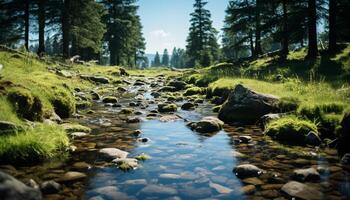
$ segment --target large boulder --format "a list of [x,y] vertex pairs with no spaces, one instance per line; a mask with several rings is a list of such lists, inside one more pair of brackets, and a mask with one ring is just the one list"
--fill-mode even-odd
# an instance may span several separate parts
[[219,113],[219,119],[220,119],[227,123],[238,122],[249,123],[253,123],[260,119],[263,116],[273,111],[275,107],[276,102],[278,102],[279,98],[271,95],[258,93],[247,88],[240,84],[234,88],[234,89],[229,96],[227,100],[223,105]]
[[13,177],[5,173],[0,171],[0,199],[3,200],[41,200],[42,196],[41,192],[37,189],[32,188],[27,186]]
[[190,122],[188,125],[191,129],[196,131],[200,133],[211,133],[216,132],[221,130],[224,124],[225,123],[215,117],[205,117],[198,122]]

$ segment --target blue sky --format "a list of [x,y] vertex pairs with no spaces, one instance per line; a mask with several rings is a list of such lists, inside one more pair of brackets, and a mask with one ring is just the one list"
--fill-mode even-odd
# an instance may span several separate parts
[[[162,52],[164,48],[168,48],[171,54],[173,46],[185,48],[189,25],[190,14],[193,10],[193,6],[194,0],[138,0],[139,12],[143,26],[143,31],[146,42],[146,53],[154,53],[158,51]],[[207,9],[209,9],[212,15],[213,25],[218,31],[223,27],[223,22],[225,15],[225,11],[229,0],[208,0]]]

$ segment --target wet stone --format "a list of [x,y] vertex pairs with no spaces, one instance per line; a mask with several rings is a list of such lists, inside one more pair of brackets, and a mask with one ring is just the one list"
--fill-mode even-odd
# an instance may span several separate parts
[[168,195],[166,196],[176,195],[178,191],[171,187],[159,185],[149,185],[145,187],[140,191],[141,194],[148,195]]
[[254,165],[248,164],[242,164],[244,165],[240,165],[234,168],[233,172],[238,176],[236,177],[243,178],[252,177],[256,177],[260,176],[263,172],[264,171]]
[[61,190],[61,186],[60,184],[56,182],[51,180],[52,181],[46,181],[42,183],[40,187],[42,192],[45,194],[53,194],[57,193]]
[[318,200],[323,199],[323,197],[322,193],[313,187],[307,185],[299,182],[294,181],[290,181],[283,186],[281,190],[285,193],[291,197],[295,197],[300,199],[309,200]]
[[248,185],[241,188],[241,189],[243,193],[248,194],[254,193],[256,191],[256,187],[253,185]]
[[232,192],[233,190],[227,187],[223,186],[222,185],[211,182],[210,181],[209,185],[212,189],[216,190],[218,193],[223,194],[228,194]]
[[126,120],[127,123],[140,123],[142,120],[140,118],[136,117],[128,117]]
[[91,168],[92,167],[88,164],[84,162],[76,162],[78,163],[74,163],[72,167],[73,169],[78,170],[87,170]]
[[293,174],[293,178],[299,181],[303,181],[301,182],[308,181],[316,181],[320,180],[320,175],[315,168],[309,168],[307,169],[302,169],[294,170]]
[[100,155],[104,158],[111,161],[112,160],[119,158],[119,159],[123,159],[127,157],[128,153],[128,152],[120,150],[121,149],[113,148],[104,148],[99,151]]
[[248,136],[239,136],[239,141],[240,139],[241,143],[246,143],[246,144],[251,142],[252,141],[252,137]]
[[247,178],[242,180],[243,183],[258,186],[256,185],[261,185],[265,184],[258,178],[254,177],[250,178]]
[[77,181],[84,179],[87,177],[86,174],[79,172],[77,172],[71,171],[66,173],[61,177],[56,180],[56,181],[60,183],[70,182]]

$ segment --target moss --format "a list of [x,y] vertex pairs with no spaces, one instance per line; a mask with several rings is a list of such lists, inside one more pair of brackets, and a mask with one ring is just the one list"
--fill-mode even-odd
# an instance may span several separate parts
[[161,112],[176,112],[177,110],[177,105],[175,104],[159,104],[158,107],[158,111]]
[[134,158],[140,161],[142,161],[149,160],[151,157],[149,155],[143,153],[139,155]]
[[132,114],[134,111],[134,109],[132,108],[123,108],[120,112],[120,114]]
[[118,165],[118,167],[119,169],[125,172],[132,170],[133,168],[125,162],[124,162]]
[[264,134],[270,136],[274,139],[279,141],[282,143],[296,145],[301,145],[305,144],[305,138],[307,134],[311,131],[318,133],[317,127],[316,124],[306,120],[303,120],[293,116],[288,116],[272,121],[266,125],[266,130],[265,128]]
[[202,94],[203,90],[202,88],[197,87],[193,87],[188,89],[184,92],[184,94],[182,95],[187,96],[191,96],[199,94]]
[[11,89],[8,94],[8,99],[14,106],[16,112],[20,117],[33,121],[41,121],[43,118],[43,106],[41,100],[37,97],[32,95],[32,93],[28,90],[24,88],[21,88],[17,87],[15,88],[11,88]]
[[69,139],[63,129],[56,125],[37,125],[32,129],[28,129],[16,135],[12,136],[0,136],[0,163],[17,163],[30,164],[38,162],[47,159],[53,158],[68,147],[69,143]]
[[92,106],[92,103],[89,101],[82,100],[84,101],[80,101],[76,103],[76,108],[79,109],[84,109],[88,108]]

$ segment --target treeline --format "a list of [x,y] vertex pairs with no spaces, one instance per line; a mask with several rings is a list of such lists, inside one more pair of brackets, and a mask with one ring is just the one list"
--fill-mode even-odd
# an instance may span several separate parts
[[217,32],[212,26],[211,16],[209,11],[205,7],[207,0],[195,0],[194,11],[191,15],[191,24],[187,41],[185,60],[185,66],[189,67],[198,66],[209,66],[215,62],[228,61],[236,61],[242,58],[257,58],[267,53],[271,53],[278,54],[282,61],[286,59],[290,50],[306,47],[308,51],[307,58],[312,59],[316,58],[319,54],[319,49],[330,54],[336,53],[340,43],[350,43],[350,0],[230,0],[226,12],[225,23],[223,28],[222,41],[222,48],[217,43]]
[[[62,56],[68,58],[76,55],[80,55],[82,59],[86,60],[108,58],[111,65],[115,65],[138,66],[145,61],[144,53],[145,47],[145,42],[142,33],[142,26],[140,22],[140,18],[137,14],[136,0],[101,0],[97,1],[93,0],[2,0],[0,3],[0,43],[10,46],[17,46],[22,43],[26,49],[36,50],[39,55],[45,54]],[[35,46],[29,46],[30,42],[30,35],[38,39]]]
[[162,56],[157,52],[156,51],[155,57],[151,64],[152,67],[165,67],[182,68],[186,66],[186,53],[184,49],[174,47],[171,56],[169,54],[167,49],[164,49]]
[[[224,33],[222,42],[223,46],[222,50],[224,58],[232,60],[236,60],[245,57],[258,57],[265,53],[278,51],[281,59],[286,59],[289,50],[306,46],[308,50],[307,58],[315,58],[318,54],[320,48],[327,49],[329,53],[333,53],[337,51],[337,43],[350,42],[350,21],[348,20],[350,16],[350,1],[346,0],[231,0],[226,11],[225,25],[223,29]],[[318,35],[318,32],[322,32],[322,35]],[[322,31],[317,31],[319,27]]]

